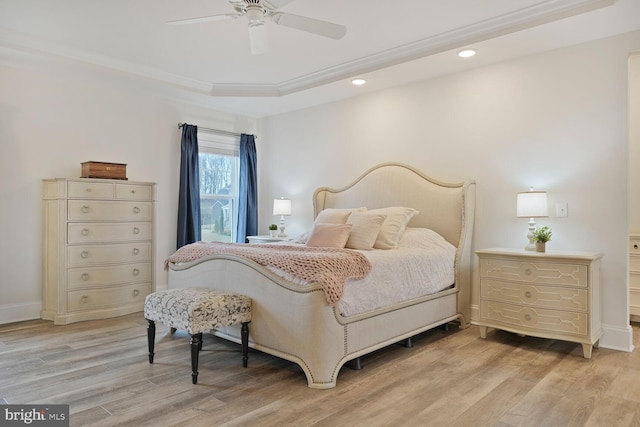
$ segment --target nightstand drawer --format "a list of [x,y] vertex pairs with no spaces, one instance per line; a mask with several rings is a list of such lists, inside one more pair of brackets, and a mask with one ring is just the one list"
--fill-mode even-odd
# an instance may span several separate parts
[[481,321],[485,321],[488,325],[496,327],[503,327],[508,330],[512,327],[525,334],[528,332],[537,333],[558,333],[585,336],[588,334],[588,317],[586,313],[555,310],[536,308],[502,303],[491,301],[481,301]]
[[481,288],[481,298],[508,303],[522,304],[535,307],[555,309],[586,311],[588,306],[588,294],[586,289],[532,285],[483,278]]
[[638,237],[632,236],[634,237],[630,237],[629,244],[629,253],[631,254],[640,255],[640,237]]
[[632,271],[640,272],[640,255],[633,255],[633,254],[629,256],[629,270]]
[[484,258],[480,260],[480,273],[483,278],[490,278],[540,284],[554,284],[568,286],[583,287],[587,287],[588,269],[587,265],[567,263],[559,263],[548,261],[529,261],[511,260],[495,258]]
[[629,285],[630,289],[640,290],[640,272],[630,272],[629,277]]

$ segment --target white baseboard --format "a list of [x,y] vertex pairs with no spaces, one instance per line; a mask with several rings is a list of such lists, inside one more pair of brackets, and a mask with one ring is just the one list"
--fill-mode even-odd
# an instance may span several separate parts
[[600,347],[620,351],[631,352],[634,350],[633,339],[633,330],[631,326],[621,327],[603,324],[602,327],[603,331],[603,335],[600,341]]
[[6,305],[0,305],[0,324],[4,324],[17,322],[36,319],[40,319],[40,313],[42,308],[42,304],[40,301],[34,302]]

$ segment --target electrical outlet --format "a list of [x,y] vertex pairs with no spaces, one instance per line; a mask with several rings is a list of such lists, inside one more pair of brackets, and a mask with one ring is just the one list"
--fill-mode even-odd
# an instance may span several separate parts
[[556,216],[559,217],[567,217],[568,215],[568,206],[567,202],[563,202],[559,203],[556,203]]

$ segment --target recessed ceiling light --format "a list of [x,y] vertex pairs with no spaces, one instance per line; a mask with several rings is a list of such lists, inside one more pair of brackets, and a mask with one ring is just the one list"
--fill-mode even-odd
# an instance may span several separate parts
[[458,56],[462,58],[467,58],[472,57],[477,53],[476,50],[470,49],[466,49],[458,52]]
[[356,78],[351,81],[351,83],[358,86],[363,85],[366,83],[366,80],[360,78]]

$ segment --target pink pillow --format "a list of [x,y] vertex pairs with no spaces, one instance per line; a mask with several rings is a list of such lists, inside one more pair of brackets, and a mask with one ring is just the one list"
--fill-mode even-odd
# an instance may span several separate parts
[[306,243],[307,246],[312,247],[321,247],[344,248],[349,237],[352,226],[351,224],[340,224],[318,223],[314,225],[309,238]]
[[317,216],[314,222],[319,223],[346,224],[348,218],[352,212],[361,212],[366,211],[366,207],[362,207],[358,208],[349,208],[345,209],[329,208],[322,210]]
[[371,250],[373,247],[382,225],[386,217],[384,214],[371,214],[367,212],[353,212],[348,218],[347,223],[352,225],[352,229],[346,245],[347,248],[363,250]]

